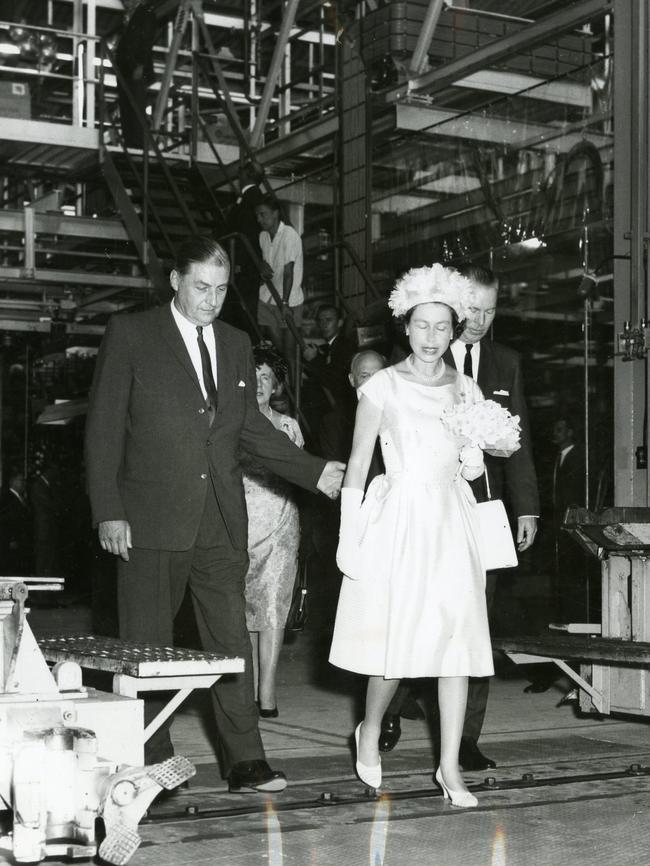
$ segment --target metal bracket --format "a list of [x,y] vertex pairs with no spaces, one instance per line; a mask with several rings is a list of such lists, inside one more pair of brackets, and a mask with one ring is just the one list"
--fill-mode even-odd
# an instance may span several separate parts
[[622,361],[627,362],[644,359],[646,354],[650,348],[650,326],[643,318],[638,326],[633,327],[630,321],[624,322],[623,331],[618,334],[618,350],[617,355],[622,356]]

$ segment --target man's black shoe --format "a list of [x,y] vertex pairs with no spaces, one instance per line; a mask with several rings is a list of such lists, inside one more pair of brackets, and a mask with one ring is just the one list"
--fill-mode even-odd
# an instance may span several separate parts
[[539,680],[534,682],[533,682],[526,686],[523,691],[526,693],[542,693],[548,691],[553,684],[553,681]]
[[496,767],[496,763],[491,759],[482,754],[477,744],[476,740],[470,737],[462,737],[459,752],[459,763],[464,771],[474,771],[487,769]]
[[238,762],[232,768],[228,777],[229,792],[234,793],[277,792],[284,790],[288,784],[284,773],[280,771],[273,771],[265,760],[257,759],[258,760]]
[[400,709],[399,715],[404,718],[411,720],[423,720],[426,718],[423,710],[413,694],[408,694]]
[[395,747],[401,736],[400,715],[385,715],[382,721],[380,735],[378,743],[379,752],[389,752]]

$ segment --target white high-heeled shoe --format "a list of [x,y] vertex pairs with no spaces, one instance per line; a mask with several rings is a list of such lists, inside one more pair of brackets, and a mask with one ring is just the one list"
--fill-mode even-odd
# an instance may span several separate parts
[[381,758],[377,765],[371,767],[364,764],[359,760],[359,746],[360,730],[363,723],[359,723],[354,733],[356,749],[356,759],[355,768],[357,775],[361,781],[369,787],[376,789],[380,787],[382,782],[382,777]]
[[435,776],[435,780],[442,790],[444,799],[449,799],[452,806],[459,808],[473,808],[478,805],[478,801],[476,797],[468,791],[451,791],[444,781],[439,767],[436,771]]

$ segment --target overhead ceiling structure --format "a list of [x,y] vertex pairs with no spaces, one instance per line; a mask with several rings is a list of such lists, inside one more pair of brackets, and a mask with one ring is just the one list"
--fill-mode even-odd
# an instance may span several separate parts
[[[579,289],[584,271],[599,269],[597,287],[590,308],[593,341],[588,354],[611,368],[613,348],[613,288],[611,273],[614,121],[612,99],[612,3],[594,0],[565,3],[502,3],[489,0],[455,4],[424,1],[406,4],[402,16],[397,4],[382,4],[359,25],[358,38],[372,85],[373,119],[371,210],[373,215],[372,259],[374,276],[388,290],[398,271],[436,259],[452,263],[469,257],[496,269],[503,289],[496,333],[545,365],[582,368],[586,357],[582,340],[586,299]],[[430,11],[435,13],[424,64],[417,65]]]
[[[336,104],[337,42],[359,39],[370,84],[368,101],[372,106],[372,182],[373,270],[380,285],[389,286],[393,270],[426,255],[457,257],[465,251],[490,259],[510,282],[505,314],[549,322],[567,315],[566,274],[577,283],[583,268],[585,234],[580,202],[590,207],[590,232],[600,240],[608,234],[607,211],[595,182],[611,169],[613,126],[608,90],[612,72],[606,23],[612,4],[603,0],[564,2],[493,0],[451,3],[299,2],[256,157],[285,199],[332,210],[340,119]],[[0,23],[0,83],[26,85],[22,94],[10,95],[13,117],[6,117],[0,135],[0,176],[4,176],[0,237],[0,326],[47,329],[52,318],[65,316],[71,326],[100,331],[109,312],[151,302],[152,284],[118,215],[107,206],[99,171],[100,69],[108,114],[116,107],[115,75],[94,39],[93,82],[78,76],[80,58],[88,57],[87,29],[113,43],[124,16],[120,0],[52,0],[50,21],[41,2],[15,2],[11,22]],[[240,146],[225,104],[228,100],[242,129],[254,130],[282,21],[280,3],[205,0],[201,9],[225,88],[212,87],[208,76],[198,89],[198,111],[214,133],[214,149],[202,138],[192,146],[188,141],[193,109],[193,47],[201,47],[195,25],[188,23],[169,71],[179,3],[159,3],[161,27],[154,51],[154,98],[168,74],[170,111],[164,115],[163,128],[169,131],[168,157],[189,167],[196,159],[224,204],[231,198]],[[21,18],[39,32],[56,31],[57,58],[47,71],[4,49],[12,44],[10,30]],[[577,294],[569,318],[581,316],[581,301]],[[422,43],[427,14],[431,28],[427,44]],[[600,225],[595,225],[594,209],[601,207]],[[108,129],[104,134],[109,150],[114,146]],[[547,267],[532,265],[546,255]]]

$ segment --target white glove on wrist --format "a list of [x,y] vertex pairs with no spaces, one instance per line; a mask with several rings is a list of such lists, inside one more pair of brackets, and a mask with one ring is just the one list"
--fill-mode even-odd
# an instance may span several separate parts
[[473,445],[466,445],[461,448],[459,456],[461,464],[461,475],[466,480],[471,481],[479,477],[484,471],[484,456],[481,448]]
[[360,558],[359,533],[358,529],[359,513],[363,498],[363,491],[355,488],[341,488],[340,507],[341,514],[338,546],[336,556],[337,565],[341,572],[349,578],[355,580],[359,577],[358,573]]

